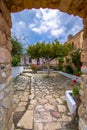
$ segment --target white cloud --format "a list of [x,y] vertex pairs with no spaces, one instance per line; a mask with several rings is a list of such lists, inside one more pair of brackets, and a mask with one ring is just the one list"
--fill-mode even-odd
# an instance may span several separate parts
[[21,22],[17,23],[19,26],[24,28],[25,26],[25,22],[23,21],[19,21]]
[[79,31],[77,30],[81,30],[79,29],[81,28],[79,24],[77,24],[73,27],[72,32],[74,34],[75,34]]
[[36,17],[34,21],[34,23],[30,24],[29,27],[32,31],[38,33],[38,34],[42,34],[48,32],[48,31],[53,33],[50,33],[51,34],[54,36],[53,34],[54,34],[54,31],[55,33],[56,34],[55,30],[56,32],[57,30],[57,35],[58,33],[57,29],[58,31],[58,29],[61,24],[61,22],[59,18],[60,17],[58,11],[59,10],[55,10],[49,9],[50,10],[46,9],[42,9],[42,8],[38,10],[36,10]]
[[25,33],[26,29],[26,23],[25,22],[20,20],[19,22],[15,22],[15,23],[12,29],[12,35],[15,36],[20,40],[23,36],[20,35],[23,35]]
[[22,37],[24,33],[25,36],[29,35],[28,42],[33,43],[36,41],[42,40],[51,41],[55,39],[58,39],[61,43],[61,41],[64,42],[69,34],[75,34],[82,29],[82,23],[81,19],[78,18],[80,17],[74,17],[73,15],[69,16],[69,15],[65,13],[61,13],[60,11],[56,10],[49,9],[45,9],[39,8],[41,9],[24,10],[24,11],[20,13],[16,13],[12,14],[12,19],[13,23],[12,32],[14,35],[15,33],[17,37]]
[[45,33],[49,30],[48,29],[46,26],[42,25],[38,28],[36,27],[32,28],[32,32],[33,31],[39,34]]
[[60,34],[61,36],[63,32],[64,34],[65,29],[66,28],[62,27],[58,29],[51,30],[50,34],[53,36],[58,37]]
[[34,22],[33,24],[31,24],[30,23],[29,28],[34,28],[35,26]]

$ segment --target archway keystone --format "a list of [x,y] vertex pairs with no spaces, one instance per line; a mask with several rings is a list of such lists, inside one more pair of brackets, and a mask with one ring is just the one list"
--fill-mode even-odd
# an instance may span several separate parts
[[[11,32],[10,30],[12,25],[11,21],[11,17],[10,13],[13,12],[17,12],[22,10],[24,9],[41,8],[39,7],[46,8],[58,9],[61,11],[65,12],[69,14],[77,15],[83,18],[84,29],[84,33],[83,38],[84,39],[83,44],[82,60],[83,64],[83,68],[86,67],[87,67],[87,57],[86,59],[87,53],[87,0],[79,0],[79,3],[78,0],[0,0],[0,130],[13,130],[12,117],[12,97],[11,74],[11,51],[12,47],[10,41]],[[79,118],[80,116],[79,123],[79,130],[87,130],[87,84],[87,74],[85,73],[82,77],[81,89],[80,93],[81,95],[82,103],[79,109]]]

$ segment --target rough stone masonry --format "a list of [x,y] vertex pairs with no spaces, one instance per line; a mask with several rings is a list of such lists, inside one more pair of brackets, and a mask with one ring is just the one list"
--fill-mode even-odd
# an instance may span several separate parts
[[10,38],[11,32],[10,33],[11,25],[11,20],[10,13],[7,8],[5,4],[4,5],[3,1],[0,1],[0,130],[13,130],[12,121],[12,92],[11,79],[12,81],[11,76],[11,52],[12,46],[10,42]]
[[[12,47],[10,42],[10,38],[11,32],[10,33],[11,25],[11,20],[10,13],[13,12],[17,12],[22,10],[26,8],[26,9],[39,8],[41,7],[46,8],[58,9],[69,14],[72,14],[80,16],[82,19],[83,17],[84,30],[83,28],[84,33],[83,37],[84,41],[83,42],[82,57],[81,57],[83,64],[83,68],[86,67],[87,67],[87,57],[86,59],[87,53],[87,0],[79,0],[79,3],[78,0],[0,0],[0,130],[12,130],[12,99],[11,78],[11,49]],[[79,125],[79,129],[82,130],[87,130],[87,84],[87,73],[85,73],[82,77],[81,89],[80,93],[81,95],[82,103],[79,109],[79,118],[80,116]]]

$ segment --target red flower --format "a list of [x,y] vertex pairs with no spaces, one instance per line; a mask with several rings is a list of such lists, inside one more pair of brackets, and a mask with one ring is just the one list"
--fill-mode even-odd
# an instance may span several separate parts
[[76,76],[80,76],[80,74],[76,74]]
[[74,85],[76,82],[76,80],[73,80]]

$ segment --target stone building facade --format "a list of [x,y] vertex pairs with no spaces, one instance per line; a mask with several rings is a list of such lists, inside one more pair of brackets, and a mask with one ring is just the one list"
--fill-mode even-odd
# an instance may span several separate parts
[[[12,25],[11,24],[11,17],[10,13],[13,12],[17,12],[22,10],[24,9],[41,8],[39,7],[46,8],[58,9],[61,11],[65,12],[69,14],[77,15],[82,18],[83,18],[83,26],[84,24],[83,33],[83,49],[81,57],[81,59],[83,63],[83,68],[87,67],[87,0],[79,0],[79,3],[78,0],[0,0],[0,130],[13,130],[12,115],[12,108],[13,104],[12,101],[12,97],[11,74],[11,45],[10,40],[11,32],[10,30]],[[87,84],[87,73],[86,71],[82,77],[81,88],[80,94],[81,96],[82,103],[79,109],[79,130],[87,130]]]
[[81,48],[82,50],[83,45],[82,47],[83,43],[83,30],[81,30],[81,31],[77,33],[77,34],[73,36],[71,35],[68,36],[68,41],[67,39],[66,43],[71,43],[73,45],[74,49],[76,49]]
[[[47,61],[43,58],[33,59],[29,57],[31,56],[25,55],[21,57],[20,65],[25,66],[30,66],[31,64],[38,65],[43,65],[47,63]],[[57,65],[57,61],[58,62],[56,58],[50,62],[50,65]]]

